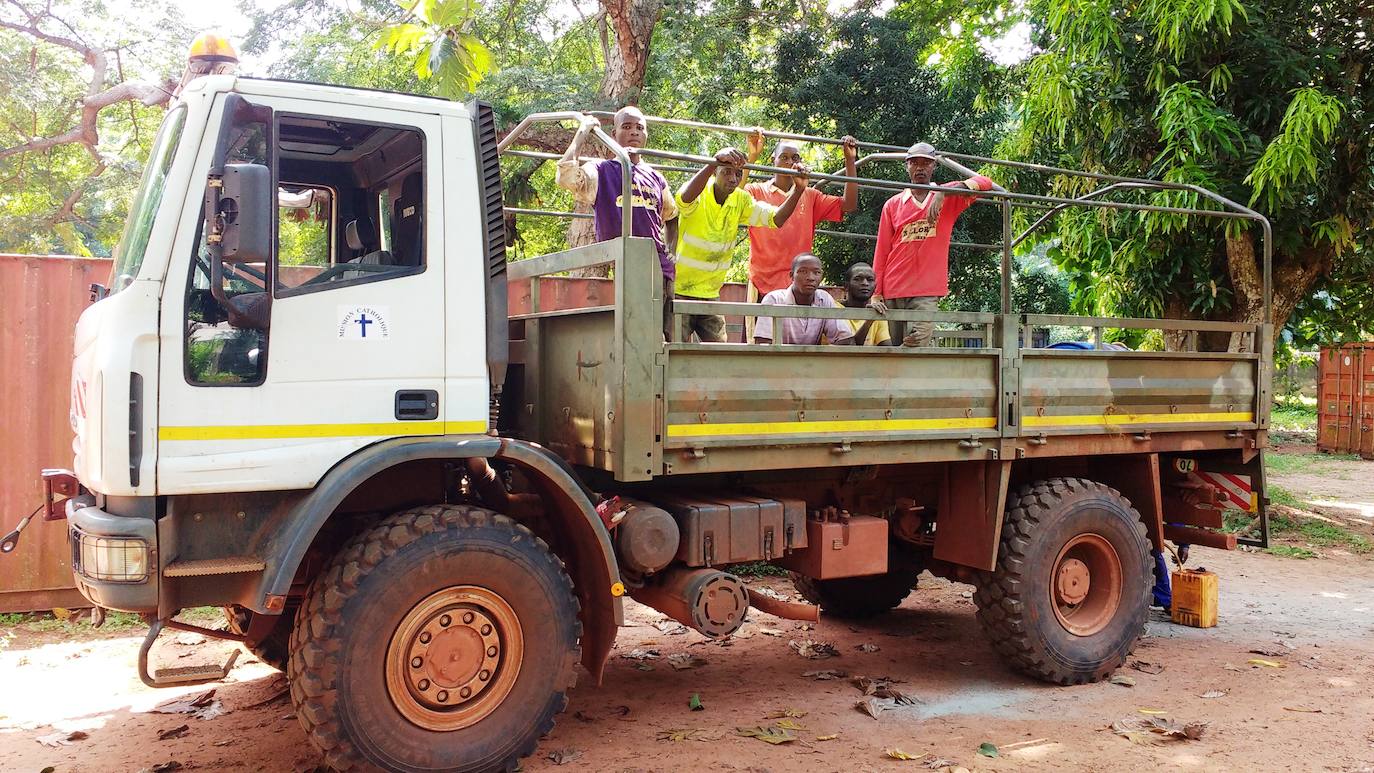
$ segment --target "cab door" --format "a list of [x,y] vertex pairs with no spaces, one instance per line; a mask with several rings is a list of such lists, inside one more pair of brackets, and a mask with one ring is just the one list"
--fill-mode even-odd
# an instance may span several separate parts
[[363,446],[391,437],[443,434],[445,361],[443,227],[442,134],[437,116],[367,106],[259,95],[220,96],[215,111],[224,130],[216,147],[204,149],[195,179],[205,180],[212,170],[237,164],[268,166],[275,192],[272,255],[257,263],[222,262],[219,294],[211,287],[215,257],[204,207],[189,201],[178,251],[187,263],[180,278],[170,272],[163,300],[158,480],[159,494],[311,488],[331,466]]

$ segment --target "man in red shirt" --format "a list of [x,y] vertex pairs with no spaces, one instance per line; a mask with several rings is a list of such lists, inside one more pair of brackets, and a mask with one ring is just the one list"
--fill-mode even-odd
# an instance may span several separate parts
[[[875,300],[885,302],[888,308],[936,312],[938,299],[948,294],[948,255],[953,227],[960,214],[972,204],[975,196],[907,189],[890,198],[882,209],[873,263],[876,279]],[[913,184],[930,185],[939,155],[932,145],[920,141],[908,150],[905,161],[910,180]],[[889,320],[892,344],[913,347],[929,345],[933,332],[933,323]],[[993,189],[993,181],[979,174],[965,180],[946,183],[946,187],[961,187],[976,191],[987,191]]]
[[[795,256],[812,253],[816,226],[823,221],[838,221],[858,207],[858,183],[850,182],[845,184],[843,197],[825,194],[813,187],[806,190],[787,223],[776,228],[749,227],[750,249],[749,277],[751,285],[759,299],[773,291],[788,288],[792,283],[792,263]],[[782,205],[795,183],[794,175],[778,173],[768,180],[747,184],[744,189],[756,200],[778,208]],[[780,140],[772,154],[773,166],[796,170],[802,163],[800,148],[792,141]],[[845,136],[842,140],[847,177],[856,177],[857,141],[851,136]],[[760,129],[749,137],[747,156],[750,164],[762,153],[763,137]]]

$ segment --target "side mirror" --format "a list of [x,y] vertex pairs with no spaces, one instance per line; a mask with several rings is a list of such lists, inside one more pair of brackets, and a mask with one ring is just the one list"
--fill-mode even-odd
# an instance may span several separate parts
[[273,244],[273,228],[276,215],[276,191],[273,185],[271,170],[264,164],[226,164],[222,176],[222,189],[218,198],[218,207],[223,229],[221,236],[221,260],[232,263],[267,263],[271,256]]

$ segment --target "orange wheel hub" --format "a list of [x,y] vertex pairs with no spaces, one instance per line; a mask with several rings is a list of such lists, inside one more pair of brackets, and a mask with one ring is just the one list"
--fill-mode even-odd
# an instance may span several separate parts
[[524,645],[522,630],[513,609],[497,593],[477,586],[453,586],[430,595],[410,610],[402,620],[387,649],[386,685],[394,706],[410,721],[429,730],[448,731],[470,726],[491,713],[508,696],[521,667]]
[[1123,570],[1119,556],[1109,541],[1100,535],[1087,533],[1078,535],[1065,544],[1056,558],[1050,580],[1052,597],[1056,618],[1067,631],[1078,636],[1090,636],[1102,630],[1110,623],[1121,603]]

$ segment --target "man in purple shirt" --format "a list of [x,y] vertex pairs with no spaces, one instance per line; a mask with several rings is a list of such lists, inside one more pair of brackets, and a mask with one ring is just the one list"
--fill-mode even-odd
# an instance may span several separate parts
[[[822,277],[822,268],[819,258],[809,253],[802,253],[793,258],[791,272],[792,283],[789,287],[769,292],[760,302],[765,305],[791,305],[827,308],[840,307],[827,292],[819,288]],[[839,319],[778,318],[782,334],[781,344],[835,344],[847,342],[854,334],[847,321]],[[754,326],[754,342],[758,344],[772,344],[774,337],[774,318],[759,316]]]
[[[632,236],[649,237],[654,241],[664,280],[664,340],[671,340],[672,304],[678,223],[675,199],[663,175],[643,161],[635,149],[644,147],[647,140],[647,121],[638,107],[626,106],[616,113],[612,136],[617,143],[628,150],[631,162]],[[623,168],[617,158],[579,163],[578,159],[591,132],[600,123],[589,117],[579,129],[567,151],[557,164],[557,181],[560,186],[571,191],[579,204],[591,205],[597,242],[617,238],[621,235],[622,216]]]

